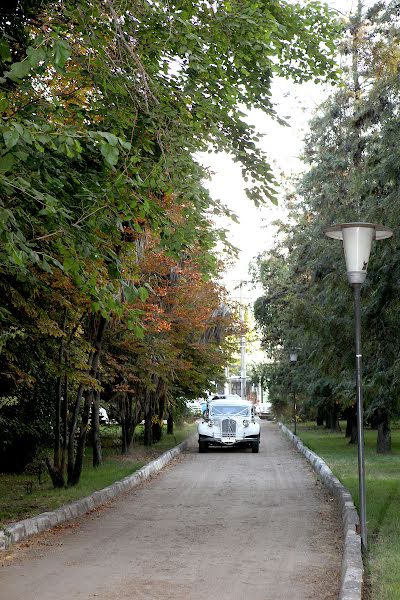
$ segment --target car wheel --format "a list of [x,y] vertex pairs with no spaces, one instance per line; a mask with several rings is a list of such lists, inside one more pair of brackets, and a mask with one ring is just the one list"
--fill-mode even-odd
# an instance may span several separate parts
[[252,447],[252,453],[258,453],[259,451],[259,445],[260,443],[258,439],[257,441],[253,442]]
[[207,443],[203,442],[199,442],[199,453],[203,453],[207,452],[208,447]]

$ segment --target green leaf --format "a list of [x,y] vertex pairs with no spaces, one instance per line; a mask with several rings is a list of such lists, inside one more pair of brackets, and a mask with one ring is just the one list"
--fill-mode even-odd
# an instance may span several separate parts
[[68,257],[63,260],[64,271],[67,273],[77,273],[79,269],[79,267],[78,262],[73,258],[75,257]]
[[50,265],[49,264],[46,260],[42,260],[40,263],[40,267],[45,271],[49,273],[51,273],[53,272]]
[[23,136],[24,130],[23,126],[19,123],[15,122],[11,124],[13,125],[13,127],[17,130],[20,135]]
[[31,67],[28,61],[24,60],[25,61],[13,63],[11,66],[11,70],[4,73],[4,76],[14,81],[23,78],[29,74]]
[[38,47],[36,48],[32,47],[28,47],[27,50],[28,61],[31,67],[34,68],[38,66],[43,62],[46,61],[47,56],[46,55],[45,49],[42,47]]
[[93,302],[91,307],[93,312],[95,313],[99,312],[101,308],[101,304],[98,302]]
[[138,290],[138,294],[141,301],[144,302],[146,301],[149,295],[149,294],[146,288],[142,287],[139,287]]
[[133,328],[133,330],[137,338],[141,339],[145,338],[144,337],[145,332],[143,328],[137,325],[136,324]]
[[21,136],[24,141],[29,145],[32,144],[33,140],[30,132],[25,126],[21,135]]
[[122,140],[119,137],[120,144],[123,148],[129,151],[129,149],[130,151],[132,146],[130,142]]
[[107,141],[111,146],[115,146],[118,144],[119,138],[113,134],[106,132],[99,132],[99,135],[107,140]]
[[113,279],[119,279],[120,277],[120,273],[119,266],[114,262],[109,262],[107,266],[110,278]]
[[61,40],[57,39],[54,44],[54,64],[62,69],[65,65],[71,54],[71,50],[69,44],[65,40]]
[[12,154],[8,153],[0,158],[0,172],[6,172],[12,169],[14,164],[14,158]]
[[138,295],[138,291],[136,287],[132,286],[124,285],[124,294],[127,302],[131,303],[135,301],[136,300]]
[[12,216],[12,212],[10,210],[0,207],[0,222],[5,225]]
[[18,131],[16,129],[12,129],[12,130],[5,131],[3,134],[4,141],[7,148],[7,149],[11,149],[13,147],[18,143],[20,135]]
[[37,142],[34,142],[34,145],[37,150],[41,153],[44,153],[44,149],[42,145]]
[[0,112],[3,112],[8,108],[9,104],[8,100],[4,97],[0,97]]
[[117,164],[119,155],[119,150],[115,147],[110,144],[106,143],[101,146],[101,152],[106,161],[110,166],[114,166]]
[[7,41],[3,38],[1,38],[0,41],[0,59],[5,62],[11,62],[12,60],[11,52],[10,47]]
[[133,331],[135,335],[138,339],[143,339],[144,337],[145,332],[143,328],[137,324],[137,321],[134,321],[128,320],[127,325],[127,327],[129,331]]

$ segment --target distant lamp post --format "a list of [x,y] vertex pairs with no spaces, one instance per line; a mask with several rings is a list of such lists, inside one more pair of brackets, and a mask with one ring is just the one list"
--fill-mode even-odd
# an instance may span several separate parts
[[373,240],[381,240],[393,236],[392,230],[384,226],[370,223],[355,222],[332,226],[325,230],[325,234],[331,238],[343,240],[344,249],[348,279],[353,288],[355,311],[355,345],[356,369],[357,428],[358,458],[359,486],[360,512],[361,543],[365,550],[367,546],[366,503],[365,484],[364,451],[363,408],[362,381],[361,326],[360,295],[361,286],[366,279],[368,263]]
[[[292,382],[293,388],[293,412],[294,430],[294,434],[297,435],[297,413],[296,394],[294,382],[294,377]],[[290,362],[293,367],[296,366],[297,361],[298,357],[298,350],[297,348],[290,350]]]

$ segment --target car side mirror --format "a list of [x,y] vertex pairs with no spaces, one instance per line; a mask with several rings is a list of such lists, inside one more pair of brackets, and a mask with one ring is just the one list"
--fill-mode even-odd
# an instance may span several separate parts
[[203,410],[203,416],[204,420],[208,420],[209,418],[209,411],[207,408],[204,412]]

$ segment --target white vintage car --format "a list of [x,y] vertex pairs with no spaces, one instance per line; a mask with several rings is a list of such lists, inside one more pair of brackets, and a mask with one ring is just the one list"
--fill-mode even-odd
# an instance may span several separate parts
[[228,395],[209,400],[207,409],[203,414],[203,421],[198,424],[198,432],[199,452],[206,452],[209,446],[226,446],[230,447],[234,446],[251,447],[253,453],[259,453],[260,435],[260,425],[255,419],[254,405],[236,395]]

